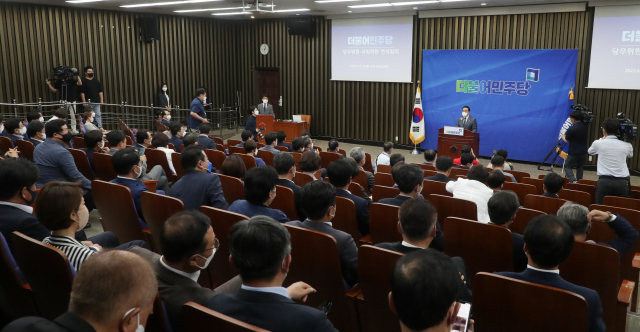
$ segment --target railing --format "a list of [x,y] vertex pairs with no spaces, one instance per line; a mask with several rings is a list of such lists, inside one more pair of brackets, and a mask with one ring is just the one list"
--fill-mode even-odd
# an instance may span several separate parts
[[[190,110],[181,108],[177,105],[171,108],[149,106],[129,105],[124,101],[119,104],[95,103],[90,104],[101,105],[101,112],[102,126],[109,130],[118,129],[118,118],[122,119],[130,128],[145,129],[151,131],[155,130],[153,122],[156,118],[155,113],[159,110],[169,110],[171,114],[171,122],[179,122],[184,119],[189,120]],[[0,115],[6,119],[13,118],[25,119],[28,112],[35,111],[41,112],[46,121],[57,108],[64,107],[69,113],[71,119],[70,107],[75,106],[75,117],[82,115],[85,104],[81,102],[68,102],[64,101],[44,102],[40,100],[36,103],[17,103],[15,99],[12,103],[0,103]],[[212,127],[212,135],[219,130],[219,136],[224,139],[223,129],[235,130],[237,135],[241,117],[237,105],[214,108],[207,104],[205,110],[208,120]]]

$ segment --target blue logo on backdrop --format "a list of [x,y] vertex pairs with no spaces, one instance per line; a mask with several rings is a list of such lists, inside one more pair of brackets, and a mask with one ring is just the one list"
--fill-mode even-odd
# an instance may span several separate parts
[[[492,150],[507,149],[510,159],[538,162],[542,160],[557,141],[557,129],[567,118],[572,103],[567,94],[575,81],[578,51],[574,50],[423,50],[422,100],[425,120],[426,137],[420,146],[424,149],[437,149],[438,129],[447,126],[454,126],[464,105],[471,108],[470,115],[477,120],[480,137],[480,156],[492,156]],[[542,82],[541,77],[542,72],[546,73]]]

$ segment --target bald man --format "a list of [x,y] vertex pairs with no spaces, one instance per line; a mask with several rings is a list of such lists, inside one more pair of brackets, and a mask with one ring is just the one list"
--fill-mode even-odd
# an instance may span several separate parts
[[140,325],[143,331],[149,315],[152,311],[154,299],[157,293],[157,283],[153,270],[148,262],[136,254],[124,251],[115,250],[101,252],[86,260],[76,276],[73,283],[68,312],[51,321],[38,317],[27,317],[16,320],[7,326],[1,331],[6,332],[20,331],[25,332],[92,332],[96,331],[135,332]]

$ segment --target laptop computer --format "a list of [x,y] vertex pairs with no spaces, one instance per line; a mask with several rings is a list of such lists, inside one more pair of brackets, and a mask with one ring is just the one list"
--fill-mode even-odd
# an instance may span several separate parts
[[293,119],[293,122],[303,122],[301,116],[302,115],[292,115]]

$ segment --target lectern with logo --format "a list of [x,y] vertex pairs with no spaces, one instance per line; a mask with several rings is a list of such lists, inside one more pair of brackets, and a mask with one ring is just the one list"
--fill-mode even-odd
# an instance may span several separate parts
[[474,133],[471,131],[458,127],[450,127],[446,126],[439,130],[437,151],[439,156],[448,156],[453,159],[461,157],[460,148],[464,145],[469,145],[477,157],[479,154],[479,147],[480,137],[479,133]]

